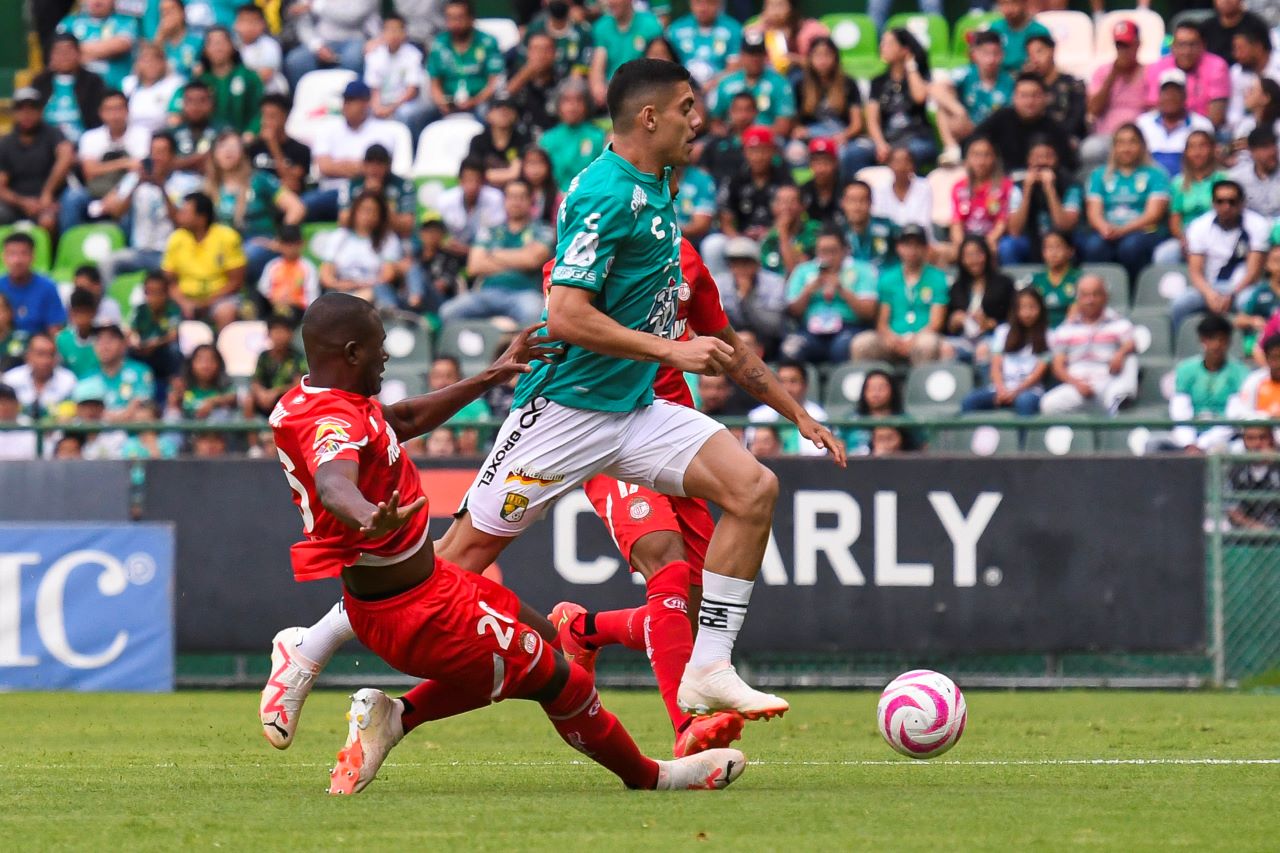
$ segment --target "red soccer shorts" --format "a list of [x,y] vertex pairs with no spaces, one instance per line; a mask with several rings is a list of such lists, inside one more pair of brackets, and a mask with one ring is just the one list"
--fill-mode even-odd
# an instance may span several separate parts
[[632,549],[637,541],[647,534],[659,531],[668,531],[680,534],[684,542],[687,561],[697,570],[690,581],[696,585],[701,585],[700,571],[704,565],[707,548],[715,523],[705,502],[701,499],[669,496],[638,486],[600,475],[586,482],[583,488],[596,513],[605,524],[623,557],[630,563]]
[[345,608],[357,637],[371,650],[397,670],[419,678],[440,680],[497,701],[513,696],[524,695],[543,686],[554,668],[554,654],[535,631],[518,621],[519,601],[514,592],[484,577],[466,571],[437,557],[432,577],[417,586],[391,598],[366,602],[345,593]]

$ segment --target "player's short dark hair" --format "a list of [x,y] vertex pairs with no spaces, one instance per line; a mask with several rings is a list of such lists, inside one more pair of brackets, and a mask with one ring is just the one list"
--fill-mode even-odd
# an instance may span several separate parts
[[291,108],[291,103],[288,97],[279,93],[270,93],[263,96],[260,102],[260,108],[270,105],[278,108],[283,112],[288,114]]
[[483,177],[486,171],[485,162],[482,158],[478,157],[468,156],[461,163],[459,169],[459,179],[468,171],[478,173]]
[[74,269],[73,276],[78,278],[82,276],[98,284],[102,284],[102,276],[97,266],[93,264],[84,264]]
[[797,370],[803,378],[806,385],[808,384],[808,375],[806,363],[796,359],[784,358],[779,361],[777,367],[776,371],[779,375],[782,370],[788,368]]
[[847,245],[847,241],[844,231],[840,227],[828,224],[824,226],[819,232],[816,239],[820,239],[825,237],[836,239],[843,247]]
[[688,69],[676,63],[658,59],[638,58],[624,63],[618,68],[609,84],[606,99],[609,113],[615,125],[625,129],[630,125],[634,111],[638,108],[637,101],[650,96],[661,89],[690,81],[691,75]]
[[1023,83],[1032,83],[1042,90],[1046,90],[1046,85],[1042,76],[1033,72],[1020,72],[1015,79],[1015,87]]
[[260,7],[253,3],[245,3],[235,9],[235,14],[238,16],[242,14],[251,14],[261,19],[265,20],[265,13]]
[[974,48],[990,45],[995,45],[1003,48],[1003,42],[999,34],[992,30],[987,29],[975,32],[972,37],[971,47]]
[[1276,135],[1271,128],[1264,126],[1258,126],[1248,134],[1246,143],[1248,148],[1260,148],[1275,145],[1277,141]]
[[192,204],[196,214],[206,219],[207,222],[212,223],[215,221],[215,208],[213,202],[209,196],[202,192],[194,192],[184,196],[183,202]]
[[78,287],[73,290],[68,299],[68,306],[71,311],[79,310],[96,311],[99,304],[99,297],[91,291]]
[[20,244],[24,245],[29,249],[34,251],[35,243],[33,238],[27,233],[23,231],[14,231],[4,238],[3,245],[6,246]]
[[1274,333],[1261,341],[1261,348],[1265,355],[1269,355],[1276,350],[1280,350],[1280,333]]
[[1224,337],[1229,339],[1232,335],[1232,325],[1225,317],[1216,313],[1207,313],[1199,322],[1196,329],[1198,337],[1202,339]]

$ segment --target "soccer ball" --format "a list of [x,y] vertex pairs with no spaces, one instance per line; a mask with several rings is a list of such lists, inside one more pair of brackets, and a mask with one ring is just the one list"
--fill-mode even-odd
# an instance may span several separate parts
[[958,742],[966,725],[967,709],[961,690],[947,676],[928,670],[913,670],[897,677],[886,686],[878,703],[877,722],[881,735],[894,750],[911,758],[926,759],[942,755]]

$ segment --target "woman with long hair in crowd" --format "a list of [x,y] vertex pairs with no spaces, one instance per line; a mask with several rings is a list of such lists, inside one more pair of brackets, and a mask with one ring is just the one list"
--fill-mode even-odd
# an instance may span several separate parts
[[917,39],[906,28],[897,28],[884,32],[880,42],[880,56],[887,69],[871,81],[870,97],[865,106],[867,136],[855,140],[856,155],[851,155],[851,165],[856,169],[876,163],[886,163],[893,148],[903,146],[910,150],[917,164],[927,164],[936,161],[938,149],[934,131],[928,120],[926,108],[929,97],[930,70],[927,54]]
[[396,283],[407,270],[400,240],[390,229],[386,200],[380,194],[365,192],[356,197],[351,206],[350,226],[338,230],[326,241],[323,261],[318,272],[323,290],[347,292],[375,303],[380,307],[401,307]]
[[129,126],[140,126],[154,134],[162,132],[168,125],[169,107],[178,91],[184,84],[184,78],[170,71],[168,58],[160,44],[153,42],[141,42],[138,46],[134,66],[134,73],[124,79],[121,89],[128,101]]
[[171,416],[176,415],[187,420],[223,419],[234,416],[237,406],[237,393],[227,374],[224,360],[213,344],[203,344],[196,347],[183,365],[181,376],[173,381],[170,387],[167,407]]
[[261,78],[243,63],[230,31],[224,27],[212,27],[207,31],[200,61],[201,73],[198,78],[209,86],[214,96],[213,124],[225,124],[241,133],[249,131],[256,125],[264,89]]
[[802,65],[814,39],[830,35],[829,29],[818,20],[804,16],[799,7],[799,0],[765,0],[759,17],[744,28],[745,32],[760,32],[764,34],[766,51],[773,66],[780,73],[785,75]]
[[1243,93],[1243,104],[1247,113],[1235,124],[1232,132],[1231,155],[1235,158],[1235,162],[1248,161],[1250,157],[1246,140],[1250,132],[1259,127],[1271,128],[1274,133],[1280,133],[1280,83],[1268,77],[1260,76],[1247,85]]
[[1227,177],[1226,173],[1219,169],[1215,154],[1215,141],[1212,134],[1204,130],[1190,132],[1185,145],[1180,174],[1172,179],[1169,209],[1169,225],[1170,237],[1158,246],[1153,255],[1153,262],[1173,264],[1185,262],[1188,256],[1185,229],[1197,217],[1212,210],[1212,188],[1214,183]]
[[1125,267],[1131,283],[1136,282],[1140,271],[1151,261],[1154,250],[1167,235],[1166,223],[1169,204],[1170,181],[1166,172],[1153,162],[1141,131],[1135,124],[1127,123],[1116,131],[1108,164],[1097,168],[1089,177],[1086,194],[1086,218],[1091,230],[1081,240],[1081,253],[1086,263],[1116,262]]
[[997,325],[1007,319],[1014,294],[1014,281],[997,269],[995,255],[988,240],[975,233],[963,238],[958,253],[958,273],[949,293],[947,310],[946,333],[958,356],[963,360],[985,365],[989,359],[991,335]]
[[1051,231],[1042,238],[1042,248],[1045,268],[1032,274],[1030,285],[1043,296],[1049,328],[1055,328],[1067,318],[1074,304],[1078,283],[1083,271],[1075,264],[1075,250],[1069,233],[1061,231]]
[[559,201],[559,188],[554,178],[550,157],[545,150],[537,146],[527,147],[522,155],[520,177],[530,184],[532,198],[533,218],[555,226]]
[[1047,314],[1043,298],[1035,288],[1027,287],[1018,292],[1006,320],[996,328],[992,337],[991,375],[992,383],[987,387],[971,391],[962,402],[961,410],[967,412],[1011,408],[1019,415],[1030,416],[1038,414],[1051,354],[1048,345]]
[[823,137],[833,139],[843,154],[852,140],[862,134],[864,127],[861,92],[856,82],[841,67],[838,48],[829,36],[819,36],[813,40],[806,55],[801,78],[795,87],[795,101],[797,108],[797,123],[791,137],[798,140]]
[[[857,418],[883,418],[900,416],[905,413],[904,400],[900,384],[892,374],[878,367],[865,373],[855,410]],[[850,454],[869,454],[872,446],[873,428],[847,428],[844,435]],[[903,430],[904,450],[922,449],[923,444],[914,430]]]
[[963,162],[964,175],[951,191],[952,222],[950,228],[951,250],[940,261],[950,264],[957,257],[961,244],[967,236],[976,235],[985,241],[993,254],[1007,227],[1014,184],[1003,173],[998,153],[990,139],[978,135],[968,140]]

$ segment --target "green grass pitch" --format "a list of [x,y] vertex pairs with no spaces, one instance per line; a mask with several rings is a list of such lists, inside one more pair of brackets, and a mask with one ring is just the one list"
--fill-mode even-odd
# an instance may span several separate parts
[[[162,696],[11,694],[0,697],[6,725],[0,762],[0,848],[7,850],[298,850],[337,849],[643,850],[706,849],[772,850],[1167,849],[1276,850],[1280,845],[1280,695],[1110,692],[975,692],[968,695],[970,721],[962,742],[941,760],[918,763],[895,755],[874,731],[875,694],[864,692],[790,692],[794,708],[784,720],[749,725],[742,746],[751,763],[739,783],[727,791],[660,794],[624,791],[614,778],[565,747],[534,706],[516,701],[417,730],[393,752],[377,781],[363,794],[346,800],[326,796],[327,769],[344,736],[345,695],[323,691],[310,698],[294,748],[276,753],[257,732],[255,693],[187,692]],[[610,691],[604,698],[650,754],[669,755],[670,736],[655,693]]]

